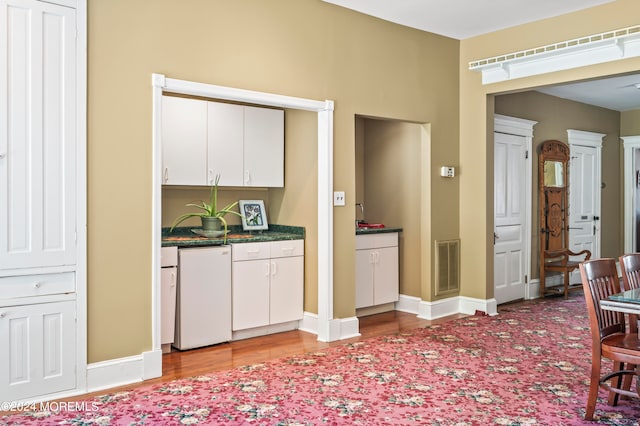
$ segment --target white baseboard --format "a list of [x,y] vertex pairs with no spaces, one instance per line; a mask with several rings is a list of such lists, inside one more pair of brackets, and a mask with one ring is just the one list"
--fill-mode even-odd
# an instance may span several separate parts
[[421,301],[422,300],[418,297],[403,295],[402,294],[399,296],[399,300],[396,304],[396,310],[408,313],[417,314],[419,313],[419,309]]
[[[356,316],[347,318],[337,319],[330,320],[330,329],[329,333],[330,337],[328,341],[335,341],[360,336],[359,329],[359,322]],[[304,312],[303,318],[300,322],[299,326],[299,330],[309,332],[318,335],[318,317],[316,313]]]
[[139,355],[105,361],[89,364],[87,367],[87,392],[89,393],[120,386],[162,376],[162,350],[157,350],[145,352]]
[[489,299],[479,299],[459,296],[460,301],[459,306],[459,312],[465,314],[473,315],[477,311],[485,313],[489,315],[497,315],[497,302],[495,298]]
[[472,315],[479,311],[491,315],[497,315],[497,303],[495,299],[479,299],[459,296],[443,299],[431,302],[420,300],[418,304],[418,317],[423,319],[432,320],[461,313],[463,314]]

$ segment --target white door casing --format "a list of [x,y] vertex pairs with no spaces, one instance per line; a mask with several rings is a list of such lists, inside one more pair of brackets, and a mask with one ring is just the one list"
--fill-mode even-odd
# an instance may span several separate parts
[[[601,174],[601,154],[603,134],[576,130],[568,130],[568,136],[570,152],[569,175],[569,249],[576,252],[586,249],[591,251],[591,258],[600,258]],[[571,281],[579,280],[578,274],[574,273]]]
[[624,175],[623,179],[624,185],[624,252],[627,253],[635,252],[637,245],[636,237],[637,233],[636,218],[636,205],[638,202],[637,192],[640,185],[640,177],[636,174],[636,170],[640,167],[636,159],[636,153],[640,146],[640,136],[627,136],[619,138],[622,140],[624,149]]
[[494,250],[494,297],[498,304],[522,298],[532,298],[527,285],[531,267],[530,253],[531,239],[531,151],[534,121],[504,116],[496,114],[494,118],[494,232],[495,239]]
[[[319,101],[207,84],[168,78],[160,74],[152,74],[151,81],[153,88],[153,211],[151,223],[152,231],[151,249],[152,253],[152,309],[153,345],[154,351],[161,353],[160,344],[160,289],[161,285],[160,256],[161,241],[162,163],[161,147],[162,133],[162,92],[183,94],[262,105],[316,112],[318,117],[317,137],[318,141],[318,301],[317,326],[318,341],[331,341],[338,340],[342,334],[350,333],[341,329],[342,322],[333,318],[333,118],[334,105],[332,100]],[[155,374],[161,375],[161,362]]]

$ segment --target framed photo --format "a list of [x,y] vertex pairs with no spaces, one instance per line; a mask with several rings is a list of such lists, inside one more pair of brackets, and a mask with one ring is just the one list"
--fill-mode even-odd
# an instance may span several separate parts
[[268,229],[266,213],[263,200],[239,200],[239,207],[242,218],[242,222],[243,230],[264,230]]

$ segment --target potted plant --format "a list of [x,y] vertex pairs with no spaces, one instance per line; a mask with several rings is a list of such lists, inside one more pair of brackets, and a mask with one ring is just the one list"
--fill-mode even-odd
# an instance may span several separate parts
[[209,203],[200,200],[199,204],[190,203],[185,206],[190,207],[195,207],[203,211],[184,214],[176,218],[170,229],[170,231],[185,220],[192,217],[200,217],[202,222],[202,227],[204,231],[214,232],[221,229],[221,223],[224,228],[224,237],[226,243],[226,235],[228,230],[228,226],[224,216],[229,213],[242,217],[239,212],[231,210],[238,205],[238,201],[230,203],[221,209],[217,208],[218,196],[218,184],[220,179],[220,175],[216,175],[215,182],[211,187]]

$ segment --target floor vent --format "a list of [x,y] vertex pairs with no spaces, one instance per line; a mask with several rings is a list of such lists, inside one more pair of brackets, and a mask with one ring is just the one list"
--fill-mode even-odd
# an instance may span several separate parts
[[450,293],[455,293],[459,291],[459,282],[460,268],[459,270],[460,239],[454,240],[444,240],[435,242],[436,248],[435,256],[436,278],[436,290],[435,295],[442,295]]

